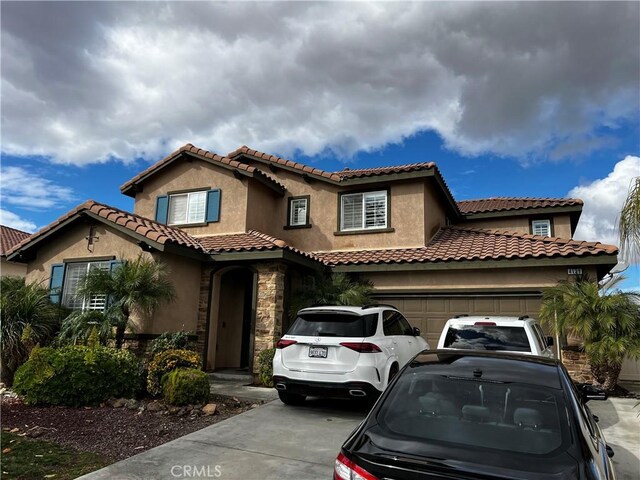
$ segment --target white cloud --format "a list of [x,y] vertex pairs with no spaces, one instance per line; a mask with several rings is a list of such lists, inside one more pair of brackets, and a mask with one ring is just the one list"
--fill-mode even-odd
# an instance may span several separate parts
[[60,206],[74,199],[73,190],[68,187],[57,185],[49,179],[40,176],[22,167],[10,166],[0,168],[0,180],[2,187],[0,191],[0,197],[3,204],[10,204],[24,209],[33,210],[40,210]]
[[25,232],[32,233],[37,229],[36,224],[26,219],[21,218],[20,216],[12,212],[0,208],[0,224],[6,226],[20,230]]
[[604,178],[595,180],[587,184],[575,187],[569,192],[567,196],[581,198],[584,202],[583,212],[574,237],[579,240],[598,241],[609,244],[618,245],[618,235],[617,224],[622,206],[627,196],[631,180],[635,177],[640,176],[640,157],[634,156],[628,156],[616,164],[613,170]]
[[2,2],[2,104],[3,152],[18,155],[45,155],[60,163],[84,164],[114,159],[157,158],[186,141],[223,153],[245,144],[284,155],[299,151],[312,156],[328,149],[343,155],[379,148],[425,130],[436,131],[449,147],[470,155],[488,152],[525,159],[576,156],[611,143],[596,130],[604,124],[614,130],[619,123],[637,114],[639,58],[637,3],[432,3],[337,3],[101,2]]

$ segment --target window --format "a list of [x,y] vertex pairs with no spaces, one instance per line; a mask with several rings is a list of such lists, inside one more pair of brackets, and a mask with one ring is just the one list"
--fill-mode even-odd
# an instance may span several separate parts
[[474,325],[461,325],[457,327],[450,327],[445,337],[444,348],[503,351],[531,352],[531,348],[529,342],[525,329],[521,327],[488,326]]
[[391,336],[402,335],[404,334],[402,325],[400,322],[399,314],[397,312],[388,310],[384,312],[383,317],[383,330],[385,336]]
[[377,314],[371,314],[363,316],[336,312],[331,313],[323,312],[316,313],[305,313],[297,317],[294,323],[287,333],[288,335],[311,336],[354,337],[368,337],[375,335],[377,324]]
[[168,224],[180,224],[205,223],[207,192],[205,191],[192,192],[170,195],[169,200],[169,213]]
[[75,263],[67,263],[63,289],[62,305],[68,308],[76,310],[104,310],[106,306],[106,295],[93,295],[89,299],[77,293],[80,285],[87,273],[93,269],[98,268],[105,270],[109,270],[109,262],[79,262]]
[[289,199],[288,220],[288,226],[292,227],[299,226],[305,226],[309,225],[309,196],[302,197],[292,197]]
[[340,231],[370,229],[387,228],[387,216],[388,191],[377,191],[371,192],[341,195],[341,216]]
[[548,236],[552,235],[551,234],[551,224],[550,220],[547,219],[543,220],[532,220],[532,235]]

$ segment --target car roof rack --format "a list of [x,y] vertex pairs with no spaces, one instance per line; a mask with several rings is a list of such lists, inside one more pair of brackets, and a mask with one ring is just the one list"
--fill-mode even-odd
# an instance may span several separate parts
[[525,315],[518,317],[518,320],[523,320],[531,318],[529,315]]
[[457,314],[459,315],[455,315],[454,318],[458,318],[467,317],[470,315],[466,314]]
[[367,304],[363,306],[362,305],[362,309],[376,308],[379,307],[389,307],[397,310],[397,307],[393,305],[389,304],[382,303],[378,303],[376,304]]

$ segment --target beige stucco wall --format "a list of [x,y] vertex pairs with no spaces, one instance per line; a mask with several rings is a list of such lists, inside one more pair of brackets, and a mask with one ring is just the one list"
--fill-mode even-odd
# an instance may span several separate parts
[[[94,244],[92,252],[88,251],[86,237],[89,231],[89,224],[80,223],[69,227],[55,237],[41,243],[35,259],[27,264],[27,281],[42,281],[48,286],[52,265],[68,260],[81,259],[88,261],[94,258],[114,256],[118,259],[133,259],[142,252],[133,239],[102,224],[98,225],[95,233],[100,238]],[[199,262],[169,254],[158,253],[154,254],[144,253],[145,256],[150,256],[167,264],[171,277],[177,279],[174,283],[177,297],[175,302],[161,306],[155,313],[152,319],[133,319],[136,326],[135,333],[159,333],[178,330],[195,331],[197,319],[198,300],[200,276],[200,266]]]
[[211,223],[204,226],[179,226],[191,235],[210,235],[224,233],[240,233],[246,231],[247,191],[248,179],[241,180],[234,177],[232,172],[221,167],[214,166],[204,161],[195,159],[191,161],[178,160],[149,178],[143,185],[143,191],[135,195],[134,213],[155,220],[156,202],[157,197],[171,192],[192,189],[204,189],[219,188],[221,192],[220,221]]
[[446,218],[445,207],[440,197],[436,195],[435,190],[436,186],[435,181],[428,181],[423,185],[424,191],[424,238],[426,243],[428,243],[441,227],[445,226],[446,222]]
[[[530,228],[531,217],[526,216],[507,216],[495,218],[488,218],[473,220],[468,220],[457,224],[458,226],[467,227],[509,231],[527,234],[531,233]],[[572,238],[571,231],[570,214],[557,214],[547,216],[552,222],[554,236],[568,239]],[[539,214],[532,218],[542,218]]]
[[11,262],[7,261],[3,256],[0,260],[0,276],[14,276],[25,277],[27,270],[27,265],[22,263]]
[[[363,273],[363,277],[373,282],[376,292],[397,291],[416,291],[426,292],[430,290],[445,290],[494,289],[498,290],[507,288],[514,289],[536,289],[554,286],[558,281],[573,278],[567,275],[567,267],[531,267],[529,268],[503,268],[464,270],[396,271]],[[583,272],[591,278],[597,278],[595,267],[582,266]]]

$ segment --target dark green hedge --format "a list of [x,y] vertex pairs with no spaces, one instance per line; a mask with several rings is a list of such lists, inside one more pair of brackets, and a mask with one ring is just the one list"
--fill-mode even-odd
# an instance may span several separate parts
[[60,348],[35,348],[27,362],[17,370],[14,382],[14,391],[24,398],[25,403],[30,404],[79,406],[98,404],[112,397],[134,397],[140,385],[139,362],[131,352],[100,346],[91,347],[81,346],[68,346]]
[[201,370],[190,368],[178,368],[164,375],[162,379],[163,393],[165,402],[173,405],[182,405],[206,403],[209,399],[210,389],[209,380],[207,374]]

